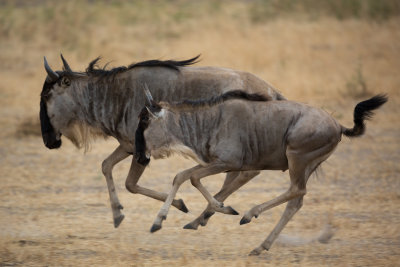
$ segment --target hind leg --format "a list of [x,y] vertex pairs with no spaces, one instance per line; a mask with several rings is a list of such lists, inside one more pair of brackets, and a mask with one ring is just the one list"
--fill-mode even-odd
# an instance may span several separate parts
[[[286,196],[287,205],[284,212],[281,217],[280,220],[263,243],[252,251],[249,255],[259,255],[264,250],[268,251],[275,240],[286,225],[295,214],[302,206],[303,202],[303,198],[306,192],[306,184],[310,175],[315,168],[311,168],[300,161],[293,161],[289,160],[289,170],[291,183],[291,187],[288,191],[277,198],[255,207],[250,210],[250,212],[245,215],[240,223],[242,224],[245,218],[251,218],[251,215],[257,217],[260,213],[284,202],[285,198],[282,196]],[[294,195],[296,197],[289,198]],[[243,223],[249,222],[248,220]]]
[[291,185],[289,190],[280,196],[272,200],[252,208],[242,219],[241,224],[249,222],[252,216],[257,217],[260,213],[285,202],[289,201],[285,210],[278,223],[264,242],[250,253],[250,255],[259,255],[264,249],[268,251],[282,230],[298,210],[302,207],[303,197],[306,192],[306,184],[310,176],[319,165],[328,158],[333,151],[337,143],[332,142],[312,151],[305,153],[299,153],[299,151],[293,151],[289,149],[286,154],[288,159]]
[[[226,177],[223,185],[221,189],[214,197],[217,201],[223,201],[234,192],[249,181],[260,173],[259,171],[248,171],[244,172],[229,172]],[[208,223],[208,219],[216,213],[212,210],[210,205],[208,205],[201,215],[197,218],[191,222],[184,226],[184,229],[191,229],[196,230],[199,225],[204,226]]]
[[[253,216],[257,218],[261,213],[267,210],[288,201],[288,203],[285,210],[280,220],[268,237],[262,244],[252,251],[249,255],[259,255],[264,249],[268,251],[272,244],[289,221],[294,215],[301,207],[303,202],[303,198],[306,193],[306,184],[309,174],[307,175],[305,167],[301,166],[303,164],[299,164],[299,166],[290,166],[289,169],[291,184],[289,190],[277,197],[260,205],[254,207],[246,213],[240,222],[240,224],[244,224],[249,222]],[[292,163],[289,160],[289,165],[297,165]]]
[[306,188],[301,188],[294,184],[292,184],[288,190],[284,193],[273,199],[262,204],[256,206],[251,209],[247,212],[245,214],[242,218],[240,222],[241,225],[249,223],[253,217],[257,218],[261,213],[272,208],[284,203],[290,200],[295,198],[302,197],[306,194]]
[[306,177],[304,172],[306,167],[303,163],[293,161],[289,159],[289,168],[290,180],[291,184],[288,190],[282,194],[277,197],[273,199],[263,203],[255,206],[245,213],[243,217],[240,222],[241,225],[249,223],[253,217],[257,218],[261,213],[274,207],[284,203],[292,199],[302,197],[306,194]]
[[296,198],[289,201],[286,207],[284,212],[281,217],[279,222],[271,232],[265,241],[258,247],[252,251],[249,255],[259,255],[264,249],[268,251],[269,249],[280,233],[286,225],[299,209],[302,207],[303,203],[303,196]]

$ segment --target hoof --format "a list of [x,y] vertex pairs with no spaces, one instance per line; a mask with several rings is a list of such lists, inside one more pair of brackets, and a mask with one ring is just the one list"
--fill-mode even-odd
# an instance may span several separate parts
[[230,206],[227,207],[228,211],[228,214],[233,215],[239,215],[239,213],[234,209]]
[[116,207],[121,210],[124,208],[121,204],[120,204]]
[[249,254],[248,256],[256,256],[260,255],[261,251],[258,247],[257,249],[252,250]]
[[248,219],[244,217],[243,217],[240,222],[240,225],[246,224],[250,222],[251,220],[252,219]]
[[153,233],[157,231],[163,227],[161,225],[153,224],[153,225],[150,230],[151,233]]
[[186,225],[182,228],[184,229],[197,230],[197,227],[195,227],[190,223]]
[[180,204],[180,208],[178,209],[185,213],[188,213],[189,211],[184,202],[182,199],[179,199],[178,201]]
[[120,225],[124,218],[124,215],[122,214],[120,215],[116,218],[114,218],[114,227],[116,228]]
[[205,211],[204,218],[204,219],[208,219],[213,215],[214,215],[215,212],[211,211],[207,211],[206,213]]

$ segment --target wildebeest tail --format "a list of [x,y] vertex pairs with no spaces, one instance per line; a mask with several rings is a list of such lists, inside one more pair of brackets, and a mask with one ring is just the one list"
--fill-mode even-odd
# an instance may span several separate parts
[[354,110],[354,125],[352,129],[342,127],[342,133],[349,137],[354,137],[361,136],[365,131],[365,125],[364,121],[372,118],[373,114],[372,110],[378,109],[382,105],[387,102],[388,99],[386,95],[381,94],[373,97],[367,100],[361,102],[357,104]]

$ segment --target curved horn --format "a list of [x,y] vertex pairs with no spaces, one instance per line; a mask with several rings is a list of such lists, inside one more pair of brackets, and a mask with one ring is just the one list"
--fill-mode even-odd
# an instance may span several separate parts
[[51,69],[46,59],[46,57],[44,57],[44,66],[49,77],[50,77],[51,81],[54,81],[58,79],[59,77],[59,75]]
[[73,72],[69,65],[61,53],[60,53],[63,64],[65,70],[69,72]]
[[151,106],[154,101],[152,96],[146,83],[143,86],[144,94],[145,92],[146,98],[147,100],[149,105]]

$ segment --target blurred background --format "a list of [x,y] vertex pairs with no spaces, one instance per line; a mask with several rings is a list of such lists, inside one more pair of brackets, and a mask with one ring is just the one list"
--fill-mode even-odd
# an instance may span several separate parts
[[[185,1],[181,0],[121,1],[114,0],[90,1],[0,0],[0,266],[84,265],[149,266],[169,264],[176,266],[230,266],[291,265],[314,266],[340,265],[349,266],[396,266],[400,260],[400,120],[400,0],[285,0]],[[126,160],[115,168],[114,177],[126,218],[118,229],[113,228],[106,184],[101,172],[101,163],[116,146],[115,140],[101,140],[86,154],[74,148],[67,140],[59,151],[48,151],[42,143],[38,118],[40,94],[46,74],[43,65],[43,55],[54,70],[61,70],[60,52],[64,55],[74,70],[84,71],[91,60],[101,55],[102,63],[114,67],[150,59],[185,59],[201,54],[201,60],[197,65],[226,67],[250,72],[273,84],[285,97],[325,109],[346,126],[352,126],[352,113],[356,103],[378,93],[388,93],[389,101],[368,124],[365,137],[352,140],[344,138],[336,151],[323,166],[323,173],[310,180],[308,192],[302,209],[285,228],[284,233],[302,238],[301,245],[288,242],[276,243],[270,251],[257,258],[247,258],[247,253],[262,242],[279,219],[284,205],[265,213],[249,225],[239,227],[240,217],[215,215],[207,226],[195,231],[182,230],[182,226],[196,217],[207,204],[201,195],[187,183],[179,192],[191,211],[188,215],[172,209],[161,231],[151,235],[149,229],[162,203],[126,192],[124,182],[130,162]],[[264,172],[226,201],[242,214],[254,205],[273,198],[288,188],[288,173]],[[167,160],[154,161],[139,183],[166,193],[176,172],[195,165],[189,160],[173,157]],[[328,223],[337,230],[333,238],[327,245],[311,241],[313,235]],[[221,174],[203,182],[215,193],[221,185],[223,178]]]

